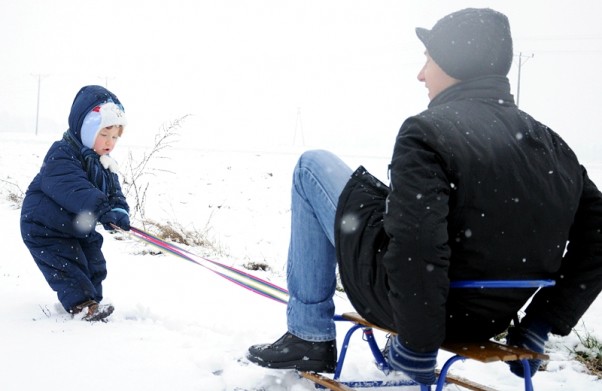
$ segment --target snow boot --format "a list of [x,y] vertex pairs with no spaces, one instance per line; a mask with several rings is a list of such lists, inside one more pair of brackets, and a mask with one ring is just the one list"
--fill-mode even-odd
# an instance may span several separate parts
[[277,369],[295,369],[301,371],[309,371],[331,373],[335,371],[337,355],[336,341],[312,342],[301,339],[288,332],[272,344],[263,344],[251,346],[246,357],[251,361],[261,366]]
[[114,309],[113,305],[102,305],[93,300],[88,300],[72,308],[70,311],[71,315],[83,314],[82,320],[93,322],[97,321],[101,321],[106,322],[106,318],[113,313]]

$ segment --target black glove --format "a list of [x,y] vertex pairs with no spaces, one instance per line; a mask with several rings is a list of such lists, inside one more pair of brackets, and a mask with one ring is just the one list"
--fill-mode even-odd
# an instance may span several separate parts
[[130,231],[130,223],[129,216],[128,212],[124,209],[120,208],[113,208],[113,209],[101,215],[99,220],[101,224],[103,224],[104,229],[109,230],[115,230],[111,225],[112,224],[126,231]]
[[[528,317],[525,317],[518,327],[510,327],[506,338],[507,344],[515,346],[527,348],[538,353],[543,353],[545,345],[548,339],[548,334],[552,328],[548,324],[540,320],[531,321]],[[524,369],[521,361],[508,361],[511,372],[524,379]],[[531,376],[534,376],[542,362],[541,360],[529,360]]]

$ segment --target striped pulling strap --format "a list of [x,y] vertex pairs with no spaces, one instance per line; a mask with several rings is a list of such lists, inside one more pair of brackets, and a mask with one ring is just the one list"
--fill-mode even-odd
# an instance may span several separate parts
[[253,292],[281,303],[286,304],[289,298],[288,291],[276,285],[255,276],[213,260],[199,256],[173,244],[167,242],[161,239],[135,227],[131,227],[130,231],[126,231],[120,230],[159,248],[205,268],[232,282]]
[[[131,231],[124,231],[114,225],[112,227],[122,232],[127,233],[150,244],[205,268],[238,285],[258,294],[284,304],[288,303],[289,295],[287,290],[255,276],[219,262],[199,256],[137,228],[131,227]],[[449,284],[451,288],[475,288],[479,289],[490,288],[540,288],[556,285],[554,280],[470,280],[466,281],[453,281]]]

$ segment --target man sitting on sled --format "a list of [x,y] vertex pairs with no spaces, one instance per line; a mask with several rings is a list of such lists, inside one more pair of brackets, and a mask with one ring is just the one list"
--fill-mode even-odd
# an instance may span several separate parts
[[[353,171],[337,157],[327,151],[309,151],[301,155],[293,175],[291,237],[287,267],[288,285],[287,332],[273,344],[250,346],[248,359],[262,366],[332,373],[337,360],[333,296],[335,289],[337,259],[344,289],[358,313],[372,323],[395,331],[387,357],[390,366],[422,384],[434,384],[437,352],[444,340],[484,341],[506,330],[511,321],[535,291],[531,289],[449,289],[451,280],[484,280],[555,279],[556,285],[538,292],[526,310],[526,317],[509,329],[507,342],[542,353],[550,332],[561,335],[569,333],[602,289],[602,196],[568,145],[553,131],[516,107],[507,76],[514,56],[508,17],[491,9],[463,9],[440,19],[431,30],[416,28],[416,33],[426,48],[426,61],[417,78],[426,85],[430,102],[428,109],[404,121],[397,137],[390,166],[390,186],[385,186],[363,169]],[[523,377],[523,369],[519,362],[510,363],[512,372]],[[530,362],[534,374],[540,363]]]

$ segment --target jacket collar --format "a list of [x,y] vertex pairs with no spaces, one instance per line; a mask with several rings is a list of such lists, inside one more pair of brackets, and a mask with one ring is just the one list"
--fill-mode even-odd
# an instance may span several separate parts
[[504,76],[485,76],[460,82],[443,91],[438,95],[429,103],[428,107],[431,108],[454,101],[463,100],[489,100],[497,102],[504,105],[515,106],[513,95],[510,92],[510,84],[508,78]]

